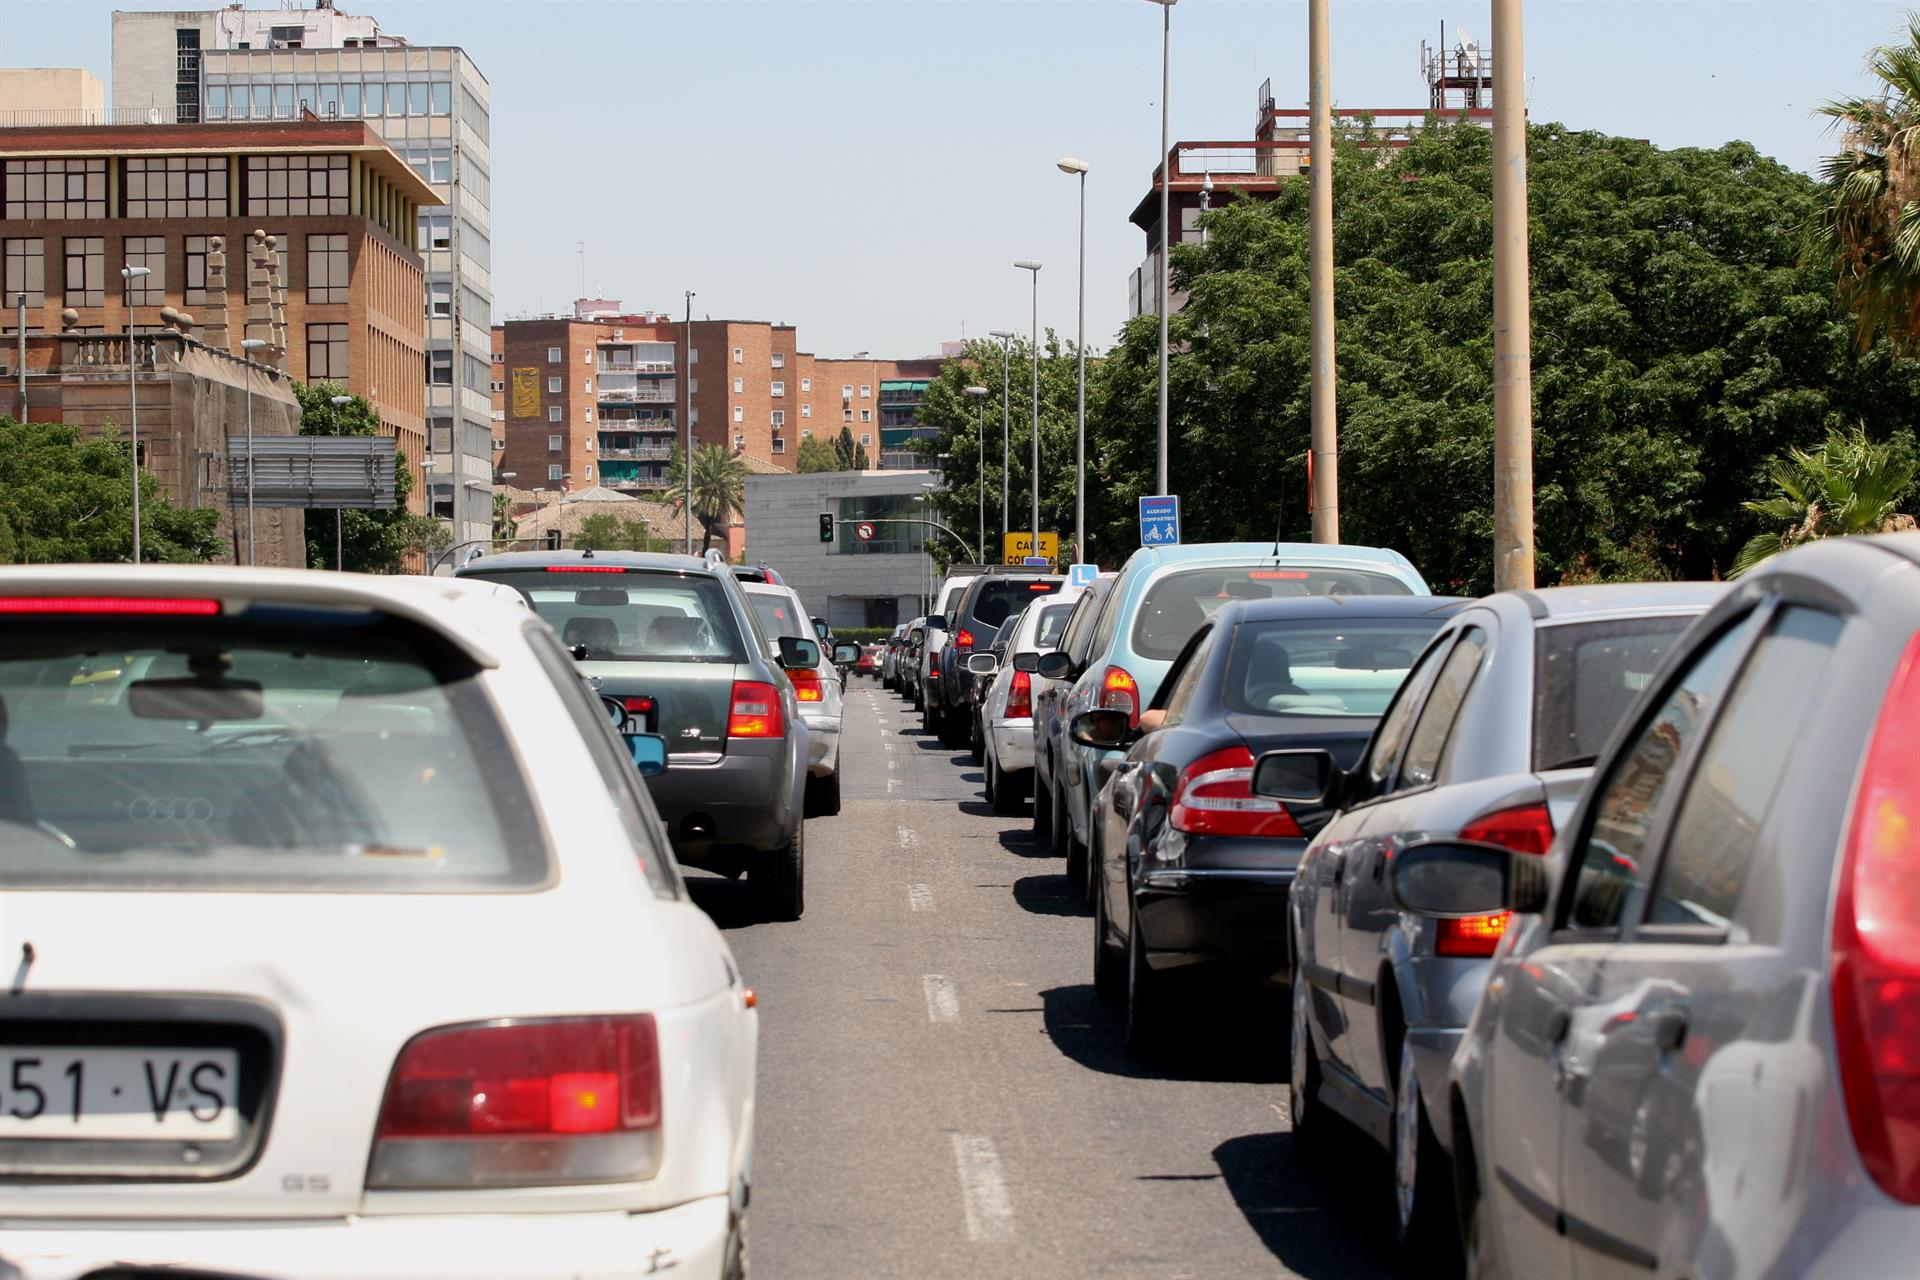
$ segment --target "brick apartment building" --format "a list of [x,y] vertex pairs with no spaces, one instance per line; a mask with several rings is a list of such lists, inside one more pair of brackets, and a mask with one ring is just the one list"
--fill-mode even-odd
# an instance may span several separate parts
[[622,312],[617,301],[582,298],[571,315],[508,321],[495,327],[493,381],[498,470],[523,489],[604,487],[636,494],[664,488],[688,391],[695,439],[701,445],[720,444],[789,472],[796,469],[799,441],[815,436],[832,440],[847,427],[875,467],[883,465],[883,445],[894,444],[892,466],[913,461],[904,441],[920,429],[913,412],[940,360],[830,359],[799,350],[796,327],[759,321],[695,320],[690,327],[663,314]]
[[[0,128],[0,275],[6,298],[0,332],[16,332],[16,300],[25,294],[28,334],[111,334],[160,329],[163,307],[194,317],[192,339],[217,351],[239,354],[244,337],[266,335],[272,344],[253,358],[297,380],[334,380],[375,405],[385,430],[416,469],[426,449],[423,261],[417,247],[418,209],[441,200],[377,134],[357,120],[216,124]],[[265,298],[248,296],[248,268],[256,231],[270,235],[273,285]],[[147,267],[149,275],[123,282],[123,266]],[[208,269],[215,254],[225,258],[224,282]]]

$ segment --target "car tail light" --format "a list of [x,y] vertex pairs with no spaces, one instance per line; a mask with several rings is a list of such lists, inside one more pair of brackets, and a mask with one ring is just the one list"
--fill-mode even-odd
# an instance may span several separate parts
[[1300,837],[1304,834],[1280,800],[1254,795],[1251,784],[1256,760],[1245,745],[1219,750],[1198,758],[1182,770],[1175,787],[1169,819],[1173,828],[1187,833],[1253,837]]
[[624,709],[628,712],[634,714],[651,714],[656,708],[656,700],[648,696],[631,696],[623,700]]
[[659,1167],[662,1100],[657,1028],[651,1014],[559,1019],[448,1028],[422,1033],[405,1045],[392,1072],[381,1109],[368,1176],[369,1188],[475,1187],[642,1180],[654,1176]]
[[955,643],[958,648],[971,649],[975,643],[975,638],[969,629],[962,628],[955,634]]
[[1098,706],[1105,709],[1124,710],[1128,713],[1131,726],[1137,728],[1139,721],[1139,701],[1137,684],[1131,674],[1122,668],[1110,665],[1104,670]]
[[735,681],[732,690],[727,733],[729,737],[770,739],[784,736],[782,708],[778,691],[772,684],[755,681]]
[[794,688],[797,700],[803,702],[820,702],[825,697],[820,673],[814,669],[797,669],[786,672]]
[[545,571],[551,573],[622,573],[626,571],[623,566],[607,565],[571,564],[569,565],[551,565],[545,567]]
[[1851,1130],[1863,1162],[1882,1191],[1908,1204],[1920,1204],[1920,874],[1920,785],[1916,785],[1913,762],[1920,751],[1920,638],[1917,634],[1904,652],[1881,708],[1860,777],[1843,856],[1833,924],[1832,997],[1841,1076]]
[[144,615],[181,616],[216,616],[222,611],[220,601],[213,599],[161,597],[0,597],[0,613],[13,614]]
[[1031,680],[1029,673],[1022,671],[1015,671],[1010,682],[1005,715],[1010,719],[1032,717]]
[[[1460,832],[1460,839],[1493,844],[1530,855],[1545,855],[1554,835],[1550,812],[1545,804],[1531,804],[1495,811],[1466,824]],[[1453,957],[1483,957],[1493,955],[1509,923],[1509,913],[1503,912],[1437,921],[1435,954]]]
[[928,679],[933,680],[940,678],[940,673],[937,660],[929,655],[928,674]]

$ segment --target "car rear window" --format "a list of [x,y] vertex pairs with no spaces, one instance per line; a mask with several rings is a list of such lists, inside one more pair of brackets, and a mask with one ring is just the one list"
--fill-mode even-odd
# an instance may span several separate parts
[[511,585],[527,597],[535,613],[555,629],[567,646],[585,646],[587,661],[652,661],[734,663],[746,661],[741,638],[723,583],[708,575],[608,567],[587,571],[565,568],[498,570],[471,575]]
[[748,596],[764,633],[768,639],[787,637],[806,639],[814,638],[813,631],[807,622],[798,616],[790,600],[782,595],[749,591]]
[[1437,618],[1358,619],[1341,618],[1243,623],[1235,632],[1222,698],[1229,710],[1259,714],[1325,717],[1380,717],[1413,664],[1444,620]]
[[1010,617],[1024,610],[1033,600],[1058,593],[1064,583],[1061,579],[1043,580],[995,578],[981,583],[972,603],[970,621],[981,625],[998,628]]
[[1674,642],[1693,620],[1691,615],[1661,616],[1540,626],[1536,634],[1533,767],[1542,770],[1590,764],[1667,656]]
[[1047,606],[1041,611],[1033,644],[1039,650],[1044,652],[1056,647],[1073,612],[1073,602]]
[[527,890],[549,881],[551,857],[516,752],[472,662],[435,633],[384,614],[364,610],[255,606],[233,616],[84,618],[67,615],[13,617],[0,635],[0,887],[33,888],[369,892]]
[[1189,569],[1170,573],[1149,585],[1136,611],[1132,631],[1132,649],[1143,657],[1164,660],[1174,659],[1201,624],[1228,600],[1348,595],[1414,595],[1406,584],[1393,576],[1361,570],[1275,566],[1270,564]]

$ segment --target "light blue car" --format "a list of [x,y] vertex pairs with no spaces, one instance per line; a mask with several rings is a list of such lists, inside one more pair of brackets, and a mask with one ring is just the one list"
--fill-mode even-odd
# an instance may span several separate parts
[[[1065,725],[1086,710],[1103,707],[1128,710],[1135,724],[1185,643],[1213,611],[1229,600],[1318,595],[1429,595],[1428,585],[1405,557],[1393,550],[1334,544],[1262,543],[1211,543],[1138,549],[1128,560],[1105,601],[1084,659],[1077,662],[1064,650],[1042,656],[1040,674],[1071,683],[1059,712]],[[1088,817],[1094,797],[1123,753],[1086,748],[1064,734],[1057,767],[1052,770],[1050,807],[1055,849],[1064,846],[1069,877],[1084,888],[1086,882]]]

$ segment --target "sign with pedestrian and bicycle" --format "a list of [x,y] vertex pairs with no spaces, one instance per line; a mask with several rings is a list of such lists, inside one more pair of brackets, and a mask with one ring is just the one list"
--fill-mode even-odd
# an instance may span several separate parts
[[1151,547],[1177,545],[1181,542],[1179,504],[1177,495],[1141,496],[1138,501],[1140,545]]

